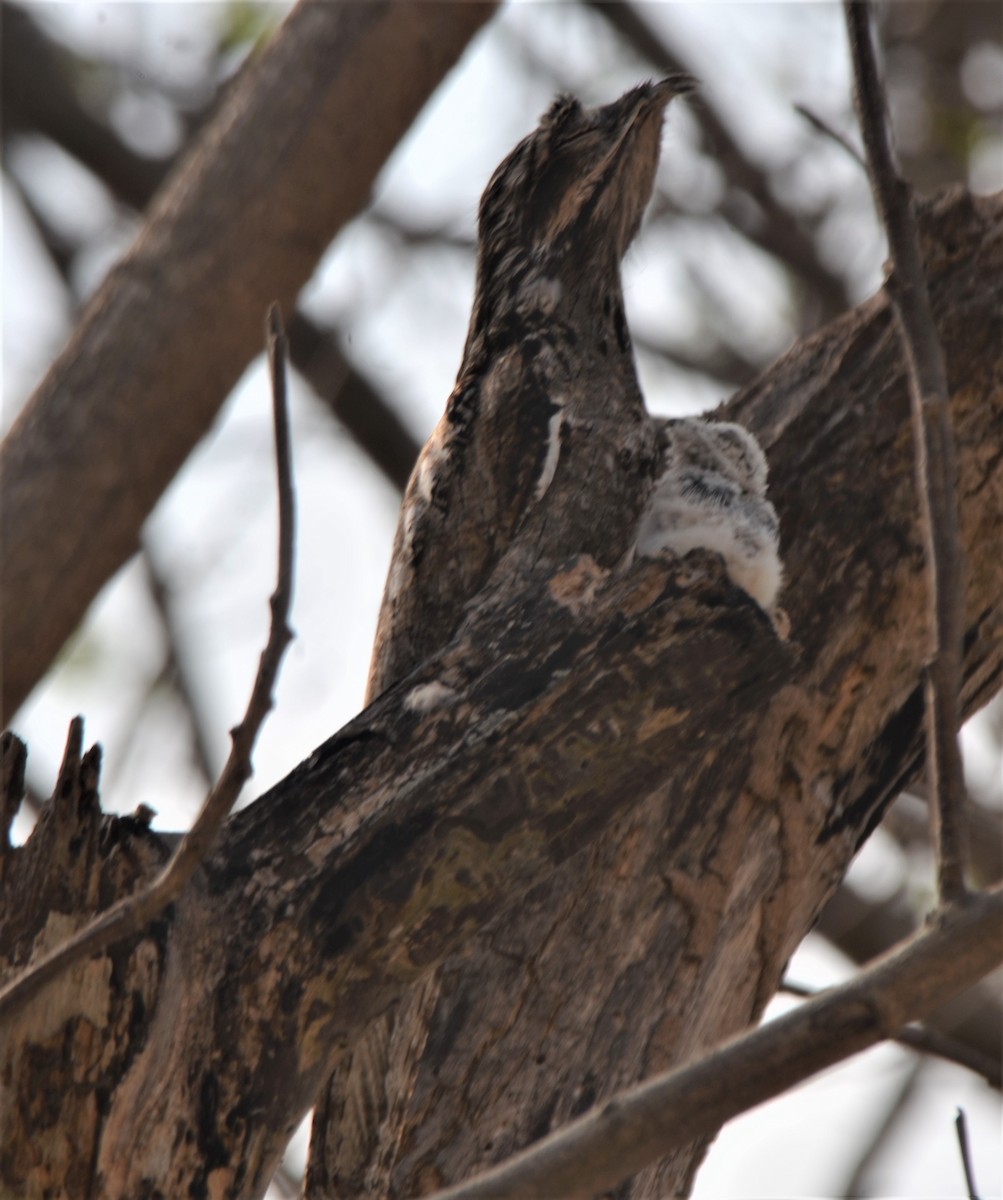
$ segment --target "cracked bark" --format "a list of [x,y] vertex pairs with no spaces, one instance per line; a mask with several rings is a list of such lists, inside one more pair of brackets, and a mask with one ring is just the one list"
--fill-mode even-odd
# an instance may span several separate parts
[[[886,805],[922,765],[923,575],[915,509],[907,394],[894,322],[880,295],[796,347],[728,406],[767,446],[791,583],[785,596],[796,643],[778,644],[763,613],[731,586],[712,555],[637,564],[620,576],[569,561],[553,577],[509,577],[475,609],[453,643],[365,711],[265,797],[230,819],[216,852],[159,926],[57,982],[0,1037],[0,1180],[38,1191],[74,1179],[79,1195],[260,1195],[289,1134],[339,1061],[366,1077],[318,1144],[311,1187],[343,1195],[361,1181],[392,1195],[419,1192],[500,1158],[627,1081],[691,1055],[754,1018],[776,986],[782,967]],[[984,703],[1003,679],[1003,568],[997,550],[1003,503],[1002,203],[953,192],[927,213],[927,267],[948,365],[960,461],[962,534],[968,563],[964,712]],[[144,875],[158,854],[155,837],[136,823],[99,816],[92,783],[19,849],[5,851],[0,949],[7,969],[28,961],[52,920],[71,928],[131,881],[110,874],[113,861]],[[642,1174],[632,1195],[683,1192],[701,1157],[699,1145]],[[457,701],[419,714],[406,703],[415,686],[444,677],[456,687]],[[378,1018],[389,1032],[361,1070],[361,1034]],[[428,1036],[409,1045],[407,1008],[430,1015]]]

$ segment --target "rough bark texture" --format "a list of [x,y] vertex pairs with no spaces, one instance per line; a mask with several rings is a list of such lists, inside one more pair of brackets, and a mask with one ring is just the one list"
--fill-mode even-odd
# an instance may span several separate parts
[[9,716],[38,681],[102,585],[136,549],[142,523],[261,345],[264,312],[273,300],[289,310],[335,233],[364,206],[376,174],[438,82],[491,12],[494,4],[408,3],[401,0],[376,0],[363,4],[300,3],[152,204],[144,231],[89,304],[72,338],[5,439],[1,453],[3,712]]
[[[427,1038],[410,1046],[402,1011],[338,1126],[321,1139],[313,1173],[339,1195],[366,1180],[394,1195],[417,1192],[499,1158],[626,1081],[683,1058],[753,1019],[775,987],[782,967],[881,811],[922,762],[921,669],[925,579],[916,527],[907,397],[896,330],[880,295],[796,348],[729,406],[769,448],[789,574],[792,644],[778,644],[767,617],[729,583],[713,555],[640,563],[619,575],[576,559],[549,577],[513,577],[475,609],[452,644],[364,712],[263,799],[231,819],[214,856],[158,929],[60,981],[0,1039],[3,1186],[37,1193],[73,1178],[91,1195],[260,1195],[285,1141],[341,1057],[358,1062],[361,1033],[398,1001],[430,1018]],[[964,707],[967,714],[999,688],[1003,672],[1003,566],[997,548],[1003,508],[1003,203],[951,194],[928,215],[928,269],[947,358],[959,449],[961,518],[968,567]],[[113,853],[143,873],[148,832],[113,820],[95,848],[95,804],[72,802],[5,860],[0,944],[7,967],[27,962],[54,911],[70,925],[111,897],[98,888]],[[683,1192],[701,1155],[699,1146],[638,1178],[634,1195]],[[424,712],[415,709],[416,686],[448,678],[457,696]],[[61,844],[83,857],[68,889],[49,870]],[[60,1153],[13,1161],[42,1131]]]
[[[790,585],[785,599],[804,668],[760,720],[750,760],[737,724],[733,761],[713,764],[708,778],[673,770],[671,784],[644,798],[591,849],[526,898],[516,927],[505,913],[441,971],[434,1003],[427,984],[371,1037],[395,1067],[377,1100],[353,1105],[367,1116],[355,1138],[340,1125],[341,1096],[366,1095],[373,1046],[361,1046],[358,1064],[347,1055],[319,1112],[342,1131],[318,1140],[311,1162],[312,1194],[350,1194],[362,1185],[401,1196],[457,1179],[509,1154],[626,1083],[678,1063],[755,1018],[777,986],[784,964],[842,874],[859,839],[916,764],[921,738],[921,702],[914,669],[924,644],[921,593],[903,588],[905,578],[923,582],[911,473],[908,404],[894,324],[883,294],[799,347],[719,414],[750,426],[772,456],[771,496],[780,514]],[[984,391],[999,400],[999,282],[988,283],[978,342],[968,351],[973,282],[958,258],[971,210],[958,198],[941,206],[930,262],[955,391],[977,357]],[[961,489],[980,489],[980,502],[967,505],[967,523],[998,539],[1001,519],[1000,485],[983,490],[1003,451],[999,409],[987,405],[970,416],[985,430],[984,463],[971,463]],[[684,1193],[697,1158],[686,1154],[636,1181],[633,1194],[653,1197]],[[969,604],[969,630],[998,652],[999,615],[984,624]],[[983,263],[999,262],[1000,230],[989,222],[979,240]],[[970,560],[970,573],[999,571],[990,551]]]

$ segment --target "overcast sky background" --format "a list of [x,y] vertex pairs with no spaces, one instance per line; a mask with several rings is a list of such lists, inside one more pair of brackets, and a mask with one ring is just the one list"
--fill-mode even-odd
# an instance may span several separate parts
[[[400,498],[299,379],[292,380],[292,408],[299,529],[293,642],[258,749],[245,803],[282,777],[359,709]],[[150,519],[146,534],[166,575],[218,766],[228,750],[228,729],[240,718],[265,636],[276,554],[270,403],[260,360],[251,366],[208,437],[192,456]],[[802,102],[844,132],[851,132],[847,59],[841,15],[837,4],[660,4],[644,10],[671,38],[758,159],[786,164],[785,185],[809,195],[841,197],[822,243],[859,300],[878,287],[883,251],[863,175],[844,151],[816,137],[793,107]],[[508,7],[478,38],[386,166],[375,191],[376,210],[403,223],[473,236],[478,197],[493,168],[550,103],[553,87],[534,64],[544,63],[587,102],[606,102],[647,74],[595,16],[568,5],[523,3]],[[88,739],[104,746],[102,801],[107,810],[129,812],[142,802],[157,810],[156,828],[177,830],[190,824],[203,792],[176,704],[167,689],[153,687],[165,648],[139,565],[132,563],[102,592],[80,634],[13,723],[30,748],[30,782],[43,795],[51,791],[69,718],[82,712]],[[304,294],[304,308],[344,330],[344,351],[396,404],[420,440],[442,411],[458,365],[473,286],[473,259],[461,250],[405,249],[387,223],[364,216],[342,231]],[[714,302],[726,313],[736,343],[767,359],[783,351],[799,334],[797,302],[777,268],[728,230],[690,219],[715,206],[722,183],[713,164],[697,154],[695,124],[684,103],[668,112],[659,180],[660,197],[680,210],[671,231],[640,235],[625,264],[625,292],[632,329],[655,340],[701,337],[690,274],[697,263],[714,281]],[[733,1123],[719,1138],[697,1180],[696,1198],[833,1196],[917,1060],[888,1045]],[[82,53],[117,62],[132,82],[115,115],[119,128],[139,150],[165,152],[178,137],[177,117],[148,86],[150,78],[187,88],[204,77],[233,9],[219,4],[76,3],[29,5],[53,34]],[[969,1113],[978,1184],[985,1200],[1003,1190],[999,1098],[963,1071],[928,1061],[901,1125],[872,1169],[872,1195],[945,1199],[966,1195],[953,1126],[956,1105]],[[3,420],[6,427],[70,332],[73,305],[5,176],[3,194]],[[21,146],[15,165],[54,222],[92,241],[74,280],[81,295],[92,290],[138,229],[94,178],[50,145]],[[652,410],[675,415],[708,409],[727,397],[728,388],[639,355],[642,384]],[[970,780],[983,796],[999,790],[1000,760],[985,717],[965,734]],[[790,967],[791,978],[818,986],[846,977],[850,969],[829,946],[810,936]],[[897,887],[903,866],[890,840],[877,833],[854,870],[862,888]],[[973,101],[1001,82],[1003,53],[981,47],[970,71]],[[1003,187],[1003,157],[998,142],[973,163],[969,183],[981,191]]]

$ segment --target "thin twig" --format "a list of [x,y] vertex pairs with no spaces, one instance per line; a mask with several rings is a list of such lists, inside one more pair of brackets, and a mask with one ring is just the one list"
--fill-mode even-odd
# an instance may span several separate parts
[[[923,1024],[907,1025],[893,1038],[896,1042],[910,1049],[936,1057],[962,1067],[976,1074],[997,1091],[1003,1089],[1003,1065],[995,1058]],[[822,991],[785,980],[779,990],[801,998],[814,998]]]
[[865,170],[867,165],[861,153],[848,138],[837,130],[821,117],[805,105],[801,104],[795,104],[793,109],[820,133],[842,148],[854,161],[858,166]]
[[672,1150],[717,1131],[724,1122],[819,1072],[893,1035],[903,1025],[942,1003],[947,993],[954,994],[977,981],[1003,959],[1003,888],[975,894],[966,906],[947,909],[941,919],[843,985],[691,1062],[599,1104],[594,1110],[479,1177],[436,1194],[433,1200],[544,1200],[591,1195],[613,1187]]
[[958,1107],[955,1123],[966,1183],[967,1193],[969,1200],[978,1200],[971,1160],[966,1117],[964,1110]]
[[268,312],[266,331],[273,400],[279,510],[279,535],[277,585],[270,599],[271,621],[267,643],[262,653],[248,705],[242,720],[231,732],[231,751],[219,777],[206,799],[199,814],[164,870],[147,888],[116,903],[45,958],[37,962],[0,991],[0,1021],[12,1017],[46,984],[76,963],[141,930],[168,905],[175,901],[210,849],[223,822],[252,773],[251,753],[264,720],[272,706],[272,694],[285,648],[292,638],[287,616],[291,605],[295,518],[286,387],[286,342],[277,305],[273,305]]
[[900,1044],[953,1063],[977,1074],[989,1085],[997,1090],[1003,1089],[1003,1066],[997,1058],[976,1049],[925,1025],[909,1025],[895,1038]]
[[940,903],[962,902],[968,894],[964,880],[963,775],[958,739],[964,604],[956,496],[956,465],[945,364],[932,313],[909,188],[896,171],[889,140],[884,93],[878,75],[870,29],[870,11],[866,0],[843,0],[855,75],[855,99],[875,201],[888,237],[892,269],[886,285],[898,319],[909,379],[921,526],[929,578],[930,615],[933,644],[925,679],[929,772],[933,787],[932,815],[937,849]]

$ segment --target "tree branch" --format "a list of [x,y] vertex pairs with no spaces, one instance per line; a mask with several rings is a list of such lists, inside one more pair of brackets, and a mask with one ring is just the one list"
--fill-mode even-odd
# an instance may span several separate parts
[[[189,155],[158,194],[137,242],[92,298],[70,343],[27,404],[0,447],[0,515],[4,553],[0,571],[3,612],[3,712],[11,715],[43,673],[101,586],[135,549],[142,521],[204,431],[259,345],[259,314],[273,297],[291,311],[297,294],[334,234],[364,206],[379,168],[440,79],[493,10],[493,3],[412,5],[405,0],[365,5],[299,4],[236,85]],[[343,114],[366,110],[365,137]],[[386,62],[407,63],[408,69],[387,74]]]
[[920,519],[929,575],[932,660],[927,670],[926,697],[933,823],[936,839],[941,903],[962,902],[967,894],[964,877],[963,774],[958,738],[964,602],[963,561],[960,549],[956,494],[957,470],[944,358],[932,311],[909,188],[896,171],[889,141],[885,101],[875,62],[867,0],[843,0],[855,75],[855,98],[875,201],[888,237],[892,266],[887,285],[897,316],[908,369]]
[[[817,932],[835,945],[844,956],[859,966],[881,955],[914,933],[917,925],[915,912],[909,897],[903,891],[878,902],[866,901],[849,885],[843,884],[823,909],[814,928]],[[927,1023],[927,1028],[950,1038],[972,1054],[974,1062],[992,1062],[998,1066],[1003,1059],[1003,1015],[997,989],[982,987],[974,990],[936,1013]],[[984,880],[986,885],[998,882],[997,878]]]
[[945,914],[939,924],[888,955],[852,981],[717,1049],[699,1061],[666,1074],[617,1097],[498,1168],[438,1194],[435,1200],[554,1200],[558,1197],[587,1197],[618,1184],[670,1150],[717,1131],[724,1122],[896,1033],[907,1021],[918,1018],[1003,963],[1003,888],[975,897],[969,906]]
[[[268,314],[266,334],[272,388],[279,517],[277,586],[270,599],[271,619],[269,632],[243,719],[231,732],[232,748],[217,782],[208,795],[199,814],[161,874],[148,887],[118,902],[0,990],[0,1022],[11,1019],[48,983],[80,961],[141,930],[177,898],[207,854],[252,771],[251,758],[257,736],[273,702],[272,695],[283,655],[292,635],[287,622],[292,598],[295,528],[295,508],[286,388],[286,345],[278,307],[273,305]],[[75,735],[78,742],[82,736],[82,722]]]
[[[937,1057],[963,1067],[982,1077],[986,1083],[997,1090],[1003,1089],[1003,1068],[997,1060],[961,1042],[925,1025],[911,1025],[902,1029],[894,1038],[897,1043],[919,1052]],[[781,986],[781,991],[803,998],[812,999],[820,994],[819,990],[807,987],[785,980]]]

